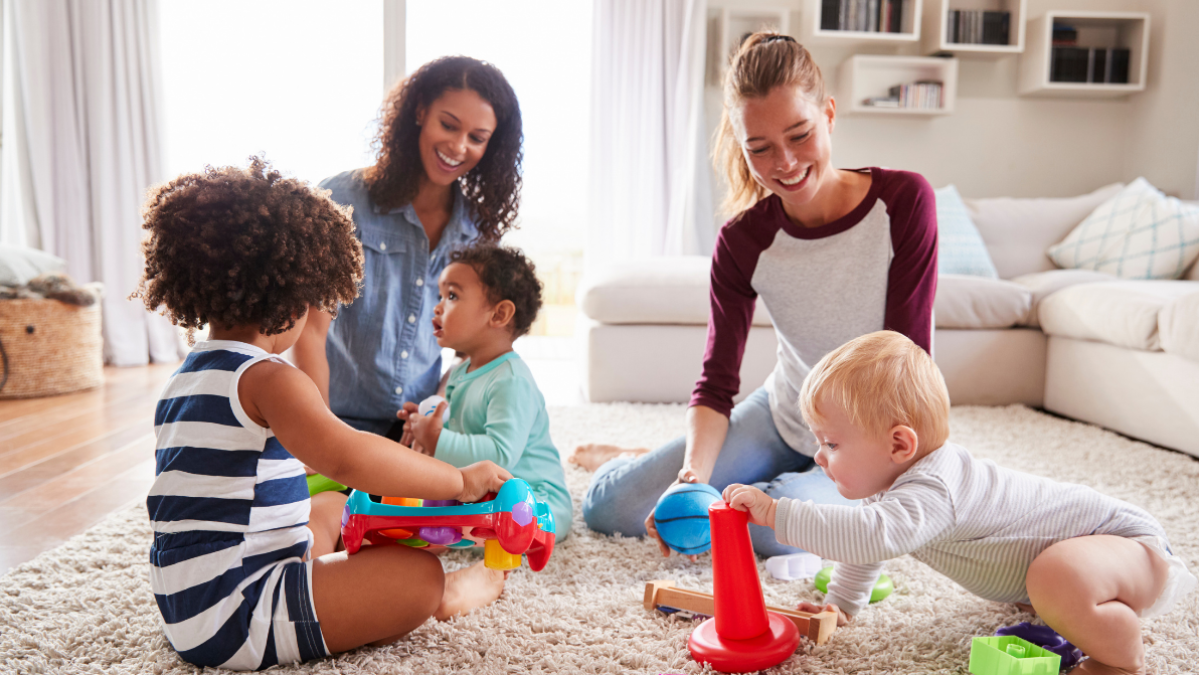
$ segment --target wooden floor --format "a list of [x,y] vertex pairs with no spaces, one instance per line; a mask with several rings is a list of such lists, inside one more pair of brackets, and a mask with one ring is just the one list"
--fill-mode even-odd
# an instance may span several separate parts
[[144,499],[154,478],[154,451],[153,420],[155,405],[162,387],[178,363],[129,368],[105,368],[105,385],[94,390],[39,399],[0,400],[0,574],[88,529],[113,512]]

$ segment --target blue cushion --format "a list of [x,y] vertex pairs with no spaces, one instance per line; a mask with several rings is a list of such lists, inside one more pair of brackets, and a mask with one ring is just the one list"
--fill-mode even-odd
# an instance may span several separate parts
[[958,192],[952,184],[935,191],[938,228],[938,270],[940,274],[959,274],[995,278],[999,276],[978,230],[972,221]]

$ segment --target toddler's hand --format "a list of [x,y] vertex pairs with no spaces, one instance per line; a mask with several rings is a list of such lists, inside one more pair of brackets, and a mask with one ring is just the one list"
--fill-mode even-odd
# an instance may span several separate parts
[[445,409],[448,404],[442,401],[431,415],[422,415],[414,412],[409,414],[405,427],[406,432],[410,427],[412,434],[412,442],[423,447],[422,452],[432,456],[436,449],[443,426],[443,421],[442,417]]
[[749,522],[773,528],[775,523],[776,502],[762,491],[754,487],[738,484],[729,484],[722,493],[722,498],[734,509],[749,512]]
[[505,482],[513,477],[511,473],[490,461],[485,460],[467,466],[460,469],[463,479],[463,490],[456,498],[459,502],[470,503],[480,500],[489,492],[498,492]]
[[813,603],[805,602],[800,602],[797,607],[798,611],[815,614],[825,611],[834,611],[837,615],[837,627],[845,626],[852,618],[844,613],[837,605],[832,603],[821,606]]

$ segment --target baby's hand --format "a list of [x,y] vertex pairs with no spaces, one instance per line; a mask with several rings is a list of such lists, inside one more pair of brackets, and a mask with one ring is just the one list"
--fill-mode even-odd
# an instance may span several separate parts
[[722,494],[723,499],[734,509],[749,512],[749,522],[773,528],[775,523],[776,501],[757,488],[739,484],[731,484],[725,488]]
[[488,492],[498,492],[505,482],[513,477],[511,473],[490,461],[485,460],[467,466],[460,469],[463,479],[463,491],[455,498],[459,501],[466,503],[472,503],[482,499]]
[[422,446],[422,452],[431,456],[434,455],[443,426],[443,413],[448,404],[443,400],[431,415],[421,415],[417,413],[410,413],[405,425],[406,430],[411,429],[413,443]]
[[837,627],[845,626],[853,618],[846,614],[835,604],[830,603],[823,606],[807,602],[800,602],[797,607],[798,611],[815,614],[825,611],[831,611],[837,613]]

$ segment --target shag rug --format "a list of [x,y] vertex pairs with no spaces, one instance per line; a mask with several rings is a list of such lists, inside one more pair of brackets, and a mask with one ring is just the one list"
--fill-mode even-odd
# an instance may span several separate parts
[[[386,648],[366,648],[279,671],[289,673],[709,673],[690,659],[685,642],[695,623],[643,610],[641,597],[647,580],[671,579],[684,588],[712,590],[710,556],[693,563],[677,555],[663,560],[652,542],[594,534],[582,524],[577,505],[591,474],[571,465],[566,474],[577,504],[573,532],[541,573],[516,570],[499,602],[467,616],[441,624],[431,620],[402,641]],[[200,670],[182,662],[164,639],[147,579],[150,530],[143,505],[113,515],[100,525],[0,577],[0,671],[22,673],[191,673]],[[1199,460],[1014,405],[1006,408],[954,408],[950,436],[979,456],[1024,471],[1088,485],[1147,509],[1163,523],[1173,546],[1193,570],[1199,569]],[[769,673],[966,673],[970,639],[1030,618],[1013,607],[978,599],[908,556],[887,564],[897,589],[889,599],[871,607],[818,648],[804,640],[798,652]],[[684,431],[683,407],[618,404],[551,409],[553,439],[564,453],[578,443],[596,441],[655,446]],[[1193,593],[1181,608],[1142,625],[1152,673],[1190,673],[1199,670],[1199,593]],[[781,605],[820,598],[809,581],[782,582],[772,579],[759,564],[767,603]],[[443,558],[448,570],[461,567],[474,559],[461,552]]]

